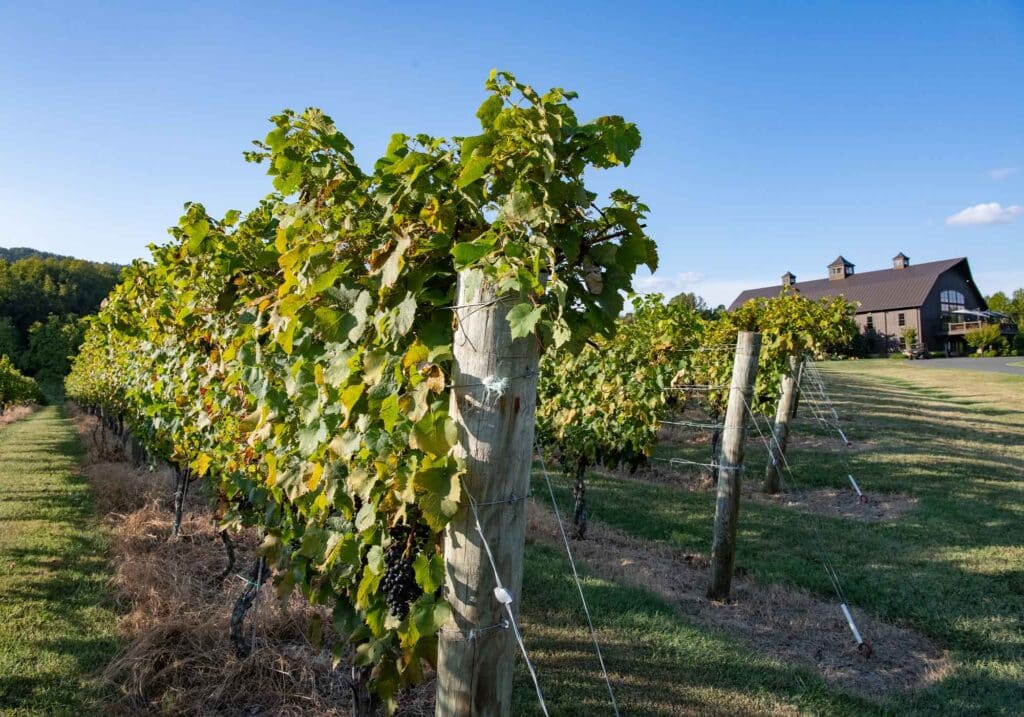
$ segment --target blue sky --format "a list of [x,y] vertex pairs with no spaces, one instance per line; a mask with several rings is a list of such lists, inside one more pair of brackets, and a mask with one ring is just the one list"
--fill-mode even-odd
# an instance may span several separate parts
[[508,69],[540,89],[555,85],[579,91],[579,115],[622,114],[639,125],[645,142],[634,164],[593,177],[602,191],[619,184],[639,194],[652,208],[648,229],[660,246],[662,269],[639,282],[646,289],[698,291],[714,303],[728,303],[740,288],[773,284],[786,269],[805,279],[824,277],[824,266],[841,252],[862,271],[885,267],[899,250],[918,262],[967,254],[983,292],[1024,286],[1024,2],[518,3],[427,4],[423,3],[0,3],[0,194],[0,245],[33,247],[100,260],[126,261],[146,254],[147,243],[164,241],[185,200],[203,201],[212,212],[252,207],[271,187],[259,167],[244,163],[240,153],[267,130],[266,118],[284,107],[322,106],[355,144],[360,162],[369,167],[394,131],[455,135],[473,133],[484,80],[490,68]]

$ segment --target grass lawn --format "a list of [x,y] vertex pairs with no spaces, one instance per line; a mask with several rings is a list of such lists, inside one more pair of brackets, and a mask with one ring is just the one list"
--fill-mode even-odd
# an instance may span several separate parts
[[[914,627],[950,651],[953,667],[941,680],[925,689],[873,703],[827,686],[817,675],[744,650],[725,636],[697,629],[677,610],[649,592],[588,578],[587,589],[624,714],[761,714],[767,712],[825,714],[1024,714],[1024,469],[1024,378],[953,370],[918,371],[899,361],[832,362],[822,367],[847,433],[855,443],[872,442],[872,450],[849,454],[850,468],[865,492],[899,492],[917,498],[917,506],[893,522],[869,523],[806,514],[784,507],[747,500],[741,507],[737,566],[761,582],[800,586],[833,600],[817,551],[821,544],[832,557],[851,603],[891,622]],[[564,557],[544,546],[532,545],[528,551],[523,608],[542,686],[546,686],[558,714],[610,714],[607,696],[585,632]],[[589,476],[591,518],[627,533],[689,551],[709,552],[714,494],[596,475]],[[837,450],[793,448],[790,455],[800,487],[846,488],[846,454]],[[530,714],[535,698],[523,672],[518,683],[519,714]],[[751,441],[747,476],[760,481],[765,451]],[[703,447],[661,446],[660,454],[706,460]],[[797,421],[796,436],[829,433],[806,417]],[[565,513],[571,502],[562,480],[558,498]],[[545,496],[543,483],[535,479],[534,496]]]
[[92,514],[88,486],[76,470],[81,447],[70,421],[55,406],[41,409],[26,418],[0,428],[0,715],[69,715],[102,714],[102,691],[95,676],[116,649],[115,612],[106,592],[106,540]]

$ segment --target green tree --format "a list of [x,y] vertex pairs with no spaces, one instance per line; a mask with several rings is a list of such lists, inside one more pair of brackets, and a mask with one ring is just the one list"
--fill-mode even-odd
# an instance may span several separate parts
[[1007,341],[1002,335],[1000,326],[996,324],[987,324],[967,332],[964,337],[968,345],[975,349],[978,354],[986,354],[999,355],[1006,352],[1008,346]]
[[26,353],[30,348],[30,332],[35,324],[45,324],[50,316],[85,316],[97,311],[102,301],[119,280],[122,267],[111,264],[103,264],[47,254],[26,249],[0,251],[0,351],[7,350],[17,365],[24,370],[33,371],[31,365],[39,359],[29,359]]
[[10,317],[0,316],[0,356],[6,356],[10,357],[12,361],[21,356],[22,350],[20,331],[18,331]]
[[913,347],[917,340],[917,330],[913,327],[907,327],[901,332],[905,350],[912,351]]
[[1018,288],[1009,296],[1003,292],[997,292],[990,296],[986,300],[990,310],[1006,314],[1018,327],[1024,328],[1024,288]]
[[28,339],[28,347],[25,353],[23,363],[25,370],[36,378],[41,385],[59,384],[70,369],[71,361],[78,350],[84,337],[84,326],[82,320],[70,314],[62,316],[51,314],[44,321],[35,323],[29,328]]

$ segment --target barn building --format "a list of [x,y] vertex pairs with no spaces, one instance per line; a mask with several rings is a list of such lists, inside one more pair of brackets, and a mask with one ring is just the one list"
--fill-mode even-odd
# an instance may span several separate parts
[[989,311],[984,298],[973,280],[967,259],[962,257],[913,265],[902,252],[893,257],[891,268],[860,273],[855,273],[855,265],[840,255],[827,268],[827,278],[801,282],[790,272],[783,275],[781,285],[745,290],[730,304],[731,311],[752,298],[777,296],[786,286],[811,299],[840,296],[857,305],[856,321],[872,353],[886,353],[902,349],[905,329],[914,328],[918,342],[930,351],[946,351],[950,356],[967,352],[964,334],[987,323],[999,323],[1004,335],[1011,339],[1018,330],[1005,316]]

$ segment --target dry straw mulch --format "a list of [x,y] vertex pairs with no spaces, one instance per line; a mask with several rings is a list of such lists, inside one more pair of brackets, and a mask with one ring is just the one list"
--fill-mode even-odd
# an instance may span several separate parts
[[0,427],[4,426],[19,420],[29,415],[39,408],[34,404],[32,405],[20,405],[9,408],[0,416]]
[[[737,577],[732,582],[732,600],[728,603],[709,601],[705,594],[708,578],[706,557],[677,551],[664,544],[629,536],[608,526],[590,522],[587,540],[572,543],[574,553],[600,578],[653,590],[696,624],[724,632],[753,650],[780,661],[800,664],[818,671],[827,683],[876,699],[895,693],[921,689],[937,681],[950,669],[949,653],[912,628],[897,626],[850,605],[861,634],[873,646],[874,654],[866,659],[858,650],[836,600],[825,600],[805,590],[778,585],[763,585]],[[528,537],[560,548],[562,544],[553,513],[531,501],[528,514]]]
[[[230,614],[253,560],[258,538],[252,530],[233,535],[237,561],[227,580],[218,579],[228,562],[212,511],[193,485],[179,539],[171,541],[174,478],[169,467],[154,471],[128,463],[118,440],[99,426],[96,418],[73,409],[72,414],[87,450],[83,466],[111,536],[112,587],[122,609],[119,628],[125,646],[103,673],[118,695],[107,713],[118,715],[317,715],[325,717],[350,714],[351,696],[344,667],[333,668],[329,646],[341,638],[331,633],[329,612],[312,606],[296,592],[282,604],[268,582],[245,622],[248,634],[255,615],[255,649],[247,659],[237,658],[228,638]],[[433,715],[433,685],[427,683],[403,696],[399,715]],[[308,639],[313,618],[322,620],[326,643],[315,647]]]
[[887,522],[895,520],[912,509],[917,505],[917,499],[909,496],[893,493],[865,492],[863,501],[851,490],[826,489],[787,492],[776,495],[771,495],[752,491],[747,497],[756,501],[830,517],[867,522]]

